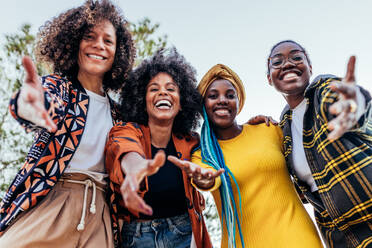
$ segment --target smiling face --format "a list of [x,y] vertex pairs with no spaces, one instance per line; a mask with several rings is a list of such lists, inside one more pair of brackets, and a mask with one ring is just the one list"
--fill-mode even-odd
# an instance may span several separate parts
[[232,84],[228,80],[222,79],[217,79],[209,86],[205,94],[204,99],[204,103],[207,114],[209,119],[211,123],[215,128],[224,129],[228,128],[236,124],[235,119],[239,106],[239,102],[236,90]]
[[104,74],[111,69],[114,61],[116,49],[116,32],[114,26],[108,20],[104,20],[96,25],[89,31],[84,35],[80,43],[79,50],[78,60],[79,70],[79,75],[85,74],[83,75],[97,76],[103,78]]
[[[302,49],[298,45],[291,42],[285,42],[278,45],[272,52],[270,56],[271,64],[269,62],[269,71],[268,78],[270,85],[274,86],[276,90],[283,94],[286,99],[296,97],[302,98],[305,90],[309,83],[310,77],[312,73],[312,68],[307,59],[306,55]],[[277,67],[275,63],[279,63],[274,59],[281,57],[283,62],[282,66]],[[305,56],[305,57],[301,58],[301,56]]]
[[146,109],[148,116],[149,122],[170,121],[173,123],[174,120],[181,108],[180,101],[179,87],[177,85],[169,74],[161,72],[152,78],[148,84],[146,90]]

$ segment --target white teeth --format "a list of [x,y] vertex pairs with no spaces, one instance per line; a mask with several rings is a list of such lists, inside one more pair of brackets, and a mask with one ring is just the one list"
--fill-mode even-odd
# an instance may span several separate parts
[[214,112],[218,115],[225,115],[229,114],[229,111],[226,109],[219,109]]
[[291,73],[293,72],[286,74],[285,74],[283,78],[284,79],[290,79],[296,77],[298,77],[296,73]]
[[172,106],[170,102],[171,101],[165,100],[161,100],[157,102],[156,101],[155,105],[157,108],[162,109],[168,109]]
[[88,57],[101,60],[104,60],[104,57],[96,55],[90,54],[88,54]]

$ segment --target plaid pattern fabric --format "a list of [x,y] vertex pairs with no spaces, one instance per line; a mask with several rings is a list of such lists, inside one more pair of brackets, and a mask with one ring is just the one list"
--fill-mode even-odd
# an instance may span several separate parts
[[372,115],[371,98],[368,92],[360,88],[366,99],[366,111],[353,129],[345,133],[340,139],[333,141],[327,139],[328,132],[327,123],[334,117],[328,111],[329,106],[338,100],[338,95],[330,90],[329,83],[341,80],[331,75],[321,75],[305,90],[305,97],[307,101],[307,109],[304,116],[303,139],[303,144],[307,160],[318,188],[318,194],[311,193],[308,185],[300,180],[294,173],[292,162],[292,145],[291,128],[292,112],[287,105],[282,114],[280,125],[283,130],[285,155],[289,170],[299,188],[307,199],[315,208],[316,221],[328,247],[346,248],[357,247],[372,247]]
[[[25,162],[11,184],[3,200],[0,204],[0,236],[16,217],[22,212],[29,210],[41,201],[47,195],[57,182],[67,167],[72,157],[78,146],[83,133],[89,105],[89,98],[85,91],[78,82],[72,82],[60,77],[56,75],[50,75],[42,78],[42,83],[45,90],[45,106],[53,120],[57,124],[58,129],[55,133],[51,133],[17,116],[17,101],[19,93],[15,93],[10,102],[10,111],[13,116],[26,130],[35,132],[35,140],[26,158]],[[113,120],[116,120],[116,112],[114,109],[114,102],[110,99]]]

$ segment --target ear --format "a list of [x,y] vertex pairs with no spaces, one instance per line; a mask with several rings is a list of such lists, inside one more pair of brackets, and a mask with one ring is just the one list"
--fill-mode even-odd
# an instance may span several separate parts
[[310,75],[312,75],[312,65],[309,65],[310,69]]
[[273,85],[272,80],[269,73],[268,75],[267,73],[267,78],[270,85],[272,86]]

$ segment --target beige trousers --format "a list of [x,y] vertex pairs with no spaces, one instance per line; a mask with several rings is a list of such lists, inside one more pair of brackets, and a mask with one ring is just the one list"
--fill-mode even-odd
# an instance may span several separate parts
[[[105,193],[101,190],[103,185],[96,184],[96,194],[93,193],[93,185],[86,180],[90,177],[80,174],[68,174],[60,181],[56,185],[40,203],[30,210],[21,214],[5,232],[0,238],[0,248],[7,248],[75,248],[79,247],[90,248],[110,248],[114,247],[110,216],[108,206],[105,200]],[[73,180],[87,182],[88,186],[74,182],[69,182],[66,180]],[[95,211],[90,209],[92,201],[95,202]],[[83,203],[85,198],[86,204]],[[85,212],[85,217],[82,213]]]

